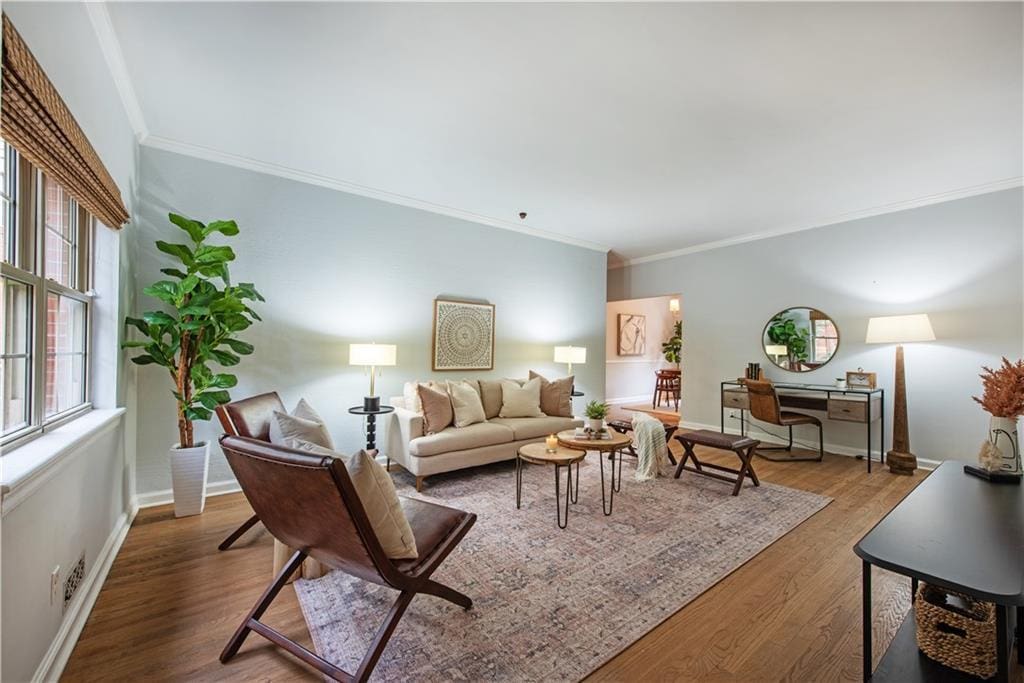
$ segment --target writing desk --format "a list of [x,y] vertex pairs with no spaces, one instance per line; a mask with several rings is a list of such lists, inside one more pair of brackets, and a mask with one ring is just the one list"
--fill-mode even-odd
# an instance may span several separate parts
[[[853,388],[840,389],[832,385],[789,382],[773,382],[781,407],[826,412],[828,420],[866,424],[866,454],[869,474],[872,462],[873,423],[880,420],[879,438],[879,460],[884,461],[885,407],[884,389]],[[740,380],[721,381],[721,431],[725,432],[725,413],[727,408],[740,410],[740,435],[746,435],[746,423],[745,412],[749,410],[749,395]]]
[[863,623],[863,667],[865,680],[911,682],[975,681],[979,680],[946,667],[922,655],[917,648],[915,618],[912,608],[876,669],[872,673],[871,565],[910,577],[915,595],[918,580],[996,604],[998,669],[994,681],[1009,681],[1011,624],[1009,608],[1016,607],[1018,661],[1024,663],[1024,551],[1024,486],[995,484],[964,474],[962,462],[946,461],[936,469],[855,545],[854,552],[862,559]]

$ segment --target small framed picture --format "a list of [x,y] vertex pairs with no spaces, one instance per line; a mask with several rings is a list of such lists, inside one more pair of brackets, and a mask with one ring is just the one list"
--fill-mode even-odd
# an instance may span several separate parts
[[848,388],[853,389],[875,389],[877,384],[877,375],[873,372],[867,372],[859,369],[856,371],[846,371],[846,383]]

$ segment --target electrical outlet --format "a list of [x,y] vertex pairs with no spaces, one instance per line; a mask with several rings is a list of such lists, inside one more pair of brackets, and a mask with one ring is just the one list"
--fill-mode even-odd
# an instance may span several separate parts
[[50,604],[51,606],[57,603],[61,596],[60,587],[60,567],[58,564],[52,571],[50,575]]

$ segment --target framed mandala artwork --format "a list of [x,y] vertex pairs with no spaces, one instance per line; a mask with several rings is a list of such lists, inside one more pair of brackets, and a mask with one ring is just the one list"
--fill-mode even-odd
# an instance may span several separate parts
[[454,370],[492,370],[494,365],[494,341],[495,305],[483,304],[449,300],[436,299],[434,303],[433,347],[433,371]]

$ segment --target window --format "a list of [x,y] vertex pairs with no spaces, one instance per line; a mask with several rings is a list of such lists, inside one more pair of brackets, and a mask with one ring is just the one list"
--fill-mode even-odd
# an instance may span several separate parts
[[36,434],[89,408],[89,330],[90,326],[89,271],[89,249],[94,222],[61,185],[32,166],[7,144],[3,144],[3,174],[0,183],[0,299],[3,305],[3,332],[0,336],[0,386],[3,392],[1,444],[7,444]]
[[839,339],[839,335],[834,323],[831,319],[812,319],[812,332],[813,340],[812,351],[813,355],[812,360],[818,362],[827,362],[833,355],[838,347]]

